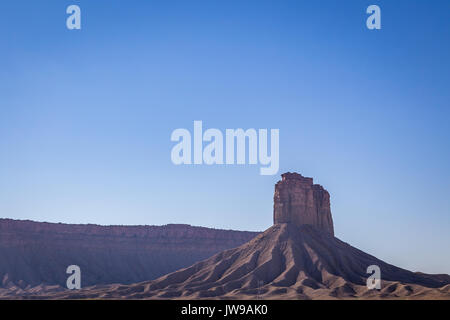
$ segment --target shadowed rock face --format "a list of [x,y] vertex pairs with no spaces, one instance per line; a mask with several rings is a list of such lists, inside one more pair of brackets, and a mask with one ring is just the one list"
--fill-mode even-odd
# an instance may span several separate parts
[[113,283],[132,283],[154,279],[168,273],[187,266],[211,256],[218,252],[241,245],[256,236],[259,233],[214,229],[178,224],[162,226],[107,226],[62,224],[0,219],[0,297],[5,289],[14,294],[37,286],[56,285],[64,287],[67,279],[66,268],[73,264],[80,266],[82,277],[82,286]]
[[274,202],[274,224],[283,223],[290,223],[297,226],[307,225],[311,225],[334,236],[334,232],[333,223],[330,206],[330,194],[321,186],[313,183],[313,179],[304,177],[297,173],[289,173],[282,174],[282,180],[277,183],[275,187]]

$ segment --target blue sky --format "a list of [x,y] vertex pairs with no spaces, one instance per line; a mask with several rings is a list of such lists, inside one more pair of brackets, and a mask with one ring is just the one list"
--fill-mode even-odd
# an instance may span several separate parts
[[[280,173],[292,170],[313,178],[330,192],[336,233],[339,238],[388,262],[417,271],[450,273],[450,89],[450,1],[442,1],[123,1],[107,0],[87,1],[15,1],[2,1],[0,8],[0,217],[56,222],[112,224],[155,224],[180,223],[238,230],[263,230],[271,226],[274,184],[280,176],[259,176],[259,166],[174,166],[170,160],[171,132],[178,127],[192,130],[193,120],[202,120],[204,128],[276,128],[280,130]],[[71,31],[66,28],[66,7],[78,3],[82,12],[82,30]],[[382,30],[371,31],[366,28],[366,9],[371,3],[381,6]]]

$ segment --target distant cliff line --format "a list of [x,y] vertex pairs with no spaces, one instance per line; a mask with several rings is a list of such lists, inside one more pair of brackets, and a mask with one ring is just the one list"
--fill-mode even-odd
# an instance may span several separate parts
[[205,235],[211,234],[212,230],[216,236],[228,234],[231,235],[251,234],[255,236],[261,232],[254,231],[244,231],[228,229],[220,229],[198,226],[194,226],[187,224],[146,225],[113,225],[83,224],[58,223],[52,222],[42,222],[30,220],[25,220],[6,218],[0,218],[0,230],[32,231],[39,232],[78,233],[86,233],[90,235],[102,234],[100,235],[122,236],[157,237],[166,234],[169,232],[181,233],[185,232],[186,236],[194,234],[193,232]]

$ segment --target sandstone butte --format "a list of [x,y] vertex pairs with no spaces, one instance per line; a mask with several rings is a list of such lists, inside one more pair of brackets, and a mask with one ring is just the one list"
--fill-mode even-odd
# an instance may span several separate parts
[[275,185],[274,202],[274,224],[283,223],[290,223],[297,226],[307,225],[311,225],[333,236],[334,232],[333,223],[330,206],[330,194],[321,185],[313,184],[313,179],[305,177],[297,173],[292,173],[288,172],[281,175],[283,179]]

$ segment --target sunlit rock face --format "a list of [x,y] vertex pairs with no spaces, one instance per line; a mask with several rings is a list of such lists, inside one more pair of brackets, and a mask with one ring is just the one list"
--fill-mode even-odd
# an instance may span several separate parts
[[282,174],[282,180],[275,185],[274,204],[274,224],[283,223],[291,223],[298,226],[305,225],[311,225],[334,236],[334,232],[333,223],[330,206],[330,195],[321,185],[313,184],[313,179],[305,177],[297,173],[288,173]]

